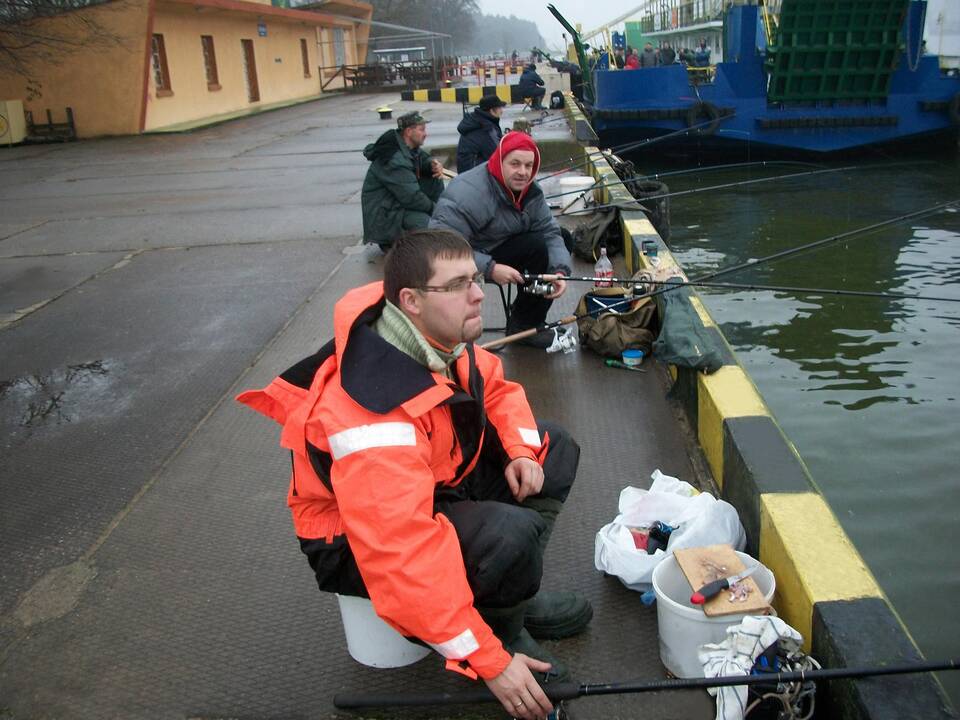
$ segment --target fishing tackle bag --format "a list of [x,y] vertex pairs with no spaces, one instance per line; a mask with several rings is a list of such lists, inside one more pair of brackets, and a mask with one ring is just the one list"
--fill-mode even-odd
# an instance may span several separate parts
[[630,290],[620,287],[594,288],[580,299],[576,311],[581,344],[585,345],[604,357],[620,358],[624,349],[640,349],[646,356],[650,356],[657,328],[656,304],[649,298],[630,299]]
[[573,231],[573,246],[571,253],[589,262],[595,262],[599,256],[599,249],[601,245],[606,247],[608,257],[613,257],[623,250],[623,238],[618,221],[618,215],[615,208],[606,208],[592,213],[586,221],[580,223]]

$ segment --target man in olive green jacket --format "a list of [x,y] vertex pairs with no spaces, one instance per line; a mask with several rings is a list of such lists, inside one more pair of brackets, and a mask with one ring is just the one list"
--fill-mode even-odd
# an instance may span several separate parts
[[365,146],[364,155],[371,162],[362,187],[362,207],[364,242],[379,245],[385,252],[403,231],[426,227],[437,200],[444,189],[441,164],[421,150],[426,137],[426,120],[415,110],[398,118],[398,129],[385,132],[376,142]]

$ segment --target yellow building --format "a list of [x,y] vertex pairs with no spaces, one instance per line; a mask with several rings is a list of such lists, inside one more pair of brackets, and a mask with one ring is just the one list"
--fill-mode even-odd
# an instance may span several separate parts
[[45,120],[48,108],[55,122],[64,122],[66,107],[71,107],[78,137],[131,134],[152,131],[175,130],[316,98],[326,91],[344,86],[339,66],[360,64],[365,57],[372,6],[359,0],[330,0],[309,11],[274,6],[267,0],[112,0],[108,2],[33,22],[38,26],[54,27],[60,36],[68,36],[79,20],[96,22],[114,42],[100,42],[65,53],[60,64],[48,63],[35,68],[29,81],[16,75],[0,77],[0,99],[20,99],[38,121]]

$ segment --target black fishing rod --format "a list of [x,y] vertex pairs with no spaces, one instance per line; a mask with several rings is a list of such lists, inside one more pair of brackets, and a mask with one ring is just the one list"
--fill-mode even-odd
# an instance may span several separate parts
[[683,287],[700,287],[737,290],[759,290],[777,292],[785,292],[808,295],[830,295],[899,300],[919,300],[949,302],[960,302],[960,298],[914,294],[907,294],[873,291],[860,291],[771,285],[748,283],[722,283],[703,281],[660,281],[646,278],[630,279],[611,277],[570,277],[551,274],[534,274],[524,273],[524,279],[528,281],[550,282],[561,279],[568,282],[617,283],[615,284],[674,286]]
[[[552,703],[589,696],[701,689],[718,687],[804,683],[810,681],[851,679],[903,674],[925,673],[960,669],[960,658],[941,661],[931,661],[874,667],[840,668],[704,678],[683,678],[638,682],[579,684],[573,682],[545,684],[541,687]],[[500,701],[485,687],[477,687],[457,692],[390,694],[341,693],[334,696],[332,704],[339,709],[349,709],[474,704]]]
[[759,165],[763,167],[777,165],[794,165],[819,168],[823,168],[822,164],[809,162],[797,161],[752,161],[754,162],[735,163],[701,166],[699,167],[653,174],[651,175],[638,176],[639,179],[657,179],[664,177],[729,169],[750,167]]
[[954,200],[938,204],[925,209],[902,215],[863,227],[855,229],[796,247],[787,249],[761,258],[750,260],[694,278],[694,282],[702,282],[750,267],[755,267],[763,263],[770,262],[858,235],[863,234],[908,220],[930,214],[960,203],[960,198]]
[[[661,142],[665,140],[697,130],[713,123],[713,120],[709,120],[654,138],[629,143],[585,154],[581,161],[572,157],[556,161],[540,168],[541,170],[560,165],[569,161],[578,165],[594,156],[604,156],[612,153],[625,152]],[[545,176],[540,180],[549,178],[567,171],[566,170]],[[733,117],[732,113],[724,118]]]
[[[960,198],[921,210],[903,215],[799,246],[712,272],[684,282],[700,283],[750,267],[755,267],[763,263],[772,261],[864,233],[935,212],[947,207],[960,203]],[[482,348],[492,350],[544,331],[552,330],[577,321],[581,316],[573,314],[555,321],[544,324],[482,344]],[[640,297],[629,297],[606,306],[602,311],[608,311],[620,306],[645,298],[652,298],[684,286],[667,281],[664,287]]]
[[[755,179],[668,193],[655,194],[642,198],[643,201],[657,200],[737,187],[779,180],[795,179],[800,177],[864,169],[868,168],[864,166],[845,166],[840,168],[831,168]],[[593,206],[579,210],[561,213],[565,215],[575,215],[584,214],[595,210],[616,207],[630,208],[634,201],[628,201],[624,203],[613,203]]]
[[[725,189],[747,185],[780,180],[792,179],[807,176],[853,170],[866,169],[866,166],[845,166],[840,168],[830,168],[754,179],[706,187],[668,193],[655,194],[647,196],[642,200],[654,200],[675,197],[721,189]],[[546,196],[545,199],[550,199],[578,192],[585,192],[591,188],[587,188]],[[596,187],[607,187],[618,184],[629,185],[631,181],[624,181],[618,180],[595,186]],[[575,214],[583,211],[574,211],[566,214]]]

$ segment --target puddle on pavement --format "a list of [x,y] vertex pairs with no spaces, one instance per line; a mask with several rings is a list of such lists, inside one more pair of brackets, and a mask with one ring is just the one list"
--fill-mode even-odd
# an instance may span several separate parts
[[112,365],[109,361],[97,360],[60,368],[41,375],[29,375],[9,380],[0,380],[0,423],[29,427],[49,426],[75,422],[82,418],[86,404],[101,402],[112,380],[110,376]]

